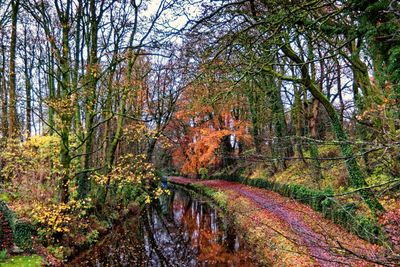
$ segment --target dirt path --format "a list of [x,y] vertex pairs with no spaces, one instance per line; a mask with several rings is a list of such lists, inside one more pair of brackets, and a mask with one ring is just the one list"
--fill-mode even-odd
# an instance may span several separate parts
[[[239,197],[244,197],[251,201],[254,205],[260,207],[260,212],[271,214],[279,219],[289,226],[295,237],[292,241],[298,246],[305,246],[308,252],[319,266],[380,266],[370,262],[379,258],[379,247],[368,243],[342,229],[307,206],[268,190],[256,188],[237,183],[219,180],[211,180],[203,181],[179,177],[170,177],[171,181],[179,184],[198,183],[218,190],[233,192]],[[372,260],[368,262],[361,258]]]

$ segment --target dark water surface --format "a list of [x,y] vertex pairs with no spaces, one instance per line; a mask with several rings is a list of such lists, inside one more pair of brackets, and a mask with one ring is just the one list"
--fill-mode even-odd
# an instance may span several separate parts
[[129,219],[114,229],[97,245],[71,262],[72,266],[189,266],[255,266],[241,238],[236,232],[229,218],[223,216],[222,212],[210,206],[206,199],[198,195],[194,196],[187,191],[179,188],[171,189],[171,194],[162,198],[157,204],[148,208],[139,219],[135,218]]

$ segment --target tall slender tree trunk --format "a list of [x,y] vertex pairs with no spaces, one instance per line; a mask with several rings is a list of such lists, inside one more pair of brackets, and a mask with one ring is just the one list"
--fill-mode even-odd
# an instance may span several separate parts
[[[48,59],[47,74],[47,80],[49,95],[49,100],[53,102],[55,95],[55,80],[54,61],[54,57],[51,51],[50,47],[47,47],[47,55]],[[51,104],[48,108],[48,115],[49,133],[51,136],[54,132],[54,109]]]
[[89,173],[89,169],[91,168],[92,152],[93,145],[94,121],[96,114],[96,94],[99,71],[97,51],[98,49],[98,24],[101,18],[101,15],[97,16],[96,11],[96,0],[91,0],[89,4],[90,20],[90,38],[89,59],[89,63],[87,71],[87,76],[89,80],[87,87],[87,92],[85,102],[85,125],[86,129],[84,138],[85,142],[83,160],[83,171],[80,176],[78,182],[78,194],[79,198],[85,198],[89,192],[90,188]]
[[16,83],[16,49],[17,37],[16,39],[17,31],[17,25],[19,6],[19,0],[15,0],[11,2],[12,10],[11,21],[12,19],[12,26],[10,44],[10,53],[9,76],[9,114],[8,133],[9,137],[13,138],[17,138],[19,134],[18,124],[17,109]]
[[342,78],[341,72],[342,74],[341,66],[338,60],[336,58],[335,61],[337,76],[336,80],[338,96],[340,105],[340,112],[339,114],[341,123],[343,124],[344,118],[345,105],[343,97]]
[[6,62],[5,47],[6,46],[2,45],[1,50],[1,55],[2,59],[0,73],[0,94],[1,112],[2,116],[1,117],[1,131],[3,139],[8,137],[8,92],[7,87],[6,76],[4,75],[6,67]]
[[[131,34],[129,40],[127,52],[127,79],[126,84],[123,88],[122,96],[120,101],[118,109],[120,114],[117,119],[116,131],[109,144],[106,153],[106,160],[104,169],[104,173],[108,175],[111,170],[115,159],[115,154],[119,143],[122,136],[123,127],[124,123],[124,116],[126,112],[126,103],[128,95],[128,89],[132,84],[132,73],[133,67],[137,57],[132,48],[133,41],[136,33],[135,29]],[[111,181],[109,176],[106,182],[105,194],[102,197],[102,202],[105,202],[106,200]]]
[[255,88],[253,80],[248,81],[248,87],[246,91],[245,91],[247,98],[250,111],[250,113],[252,124],[252,134],[256,151],[257,154],[261,154],[261,144],[262,142],[260,134],[260,123],[259,118],[260,114],[258,112],[258,101],[257,101],[260,96],[257,94],[258,88]]
[[[123,114],[125,114],[126,110],[126,103],[127,93],[124,93],[124,94],[120,102],[119,109],[121,113],[121,114],[117,119],[116,131],[110,144],[106,155],[106,160],[104,172],[107,174],[111,171],[115,158],[115,153],[119,143],[122,136],[123,125],[124,119],[122,115]],[[110,175],[106,182],[106,186],[104,196],[102,196],[102,200],[104,203],[107,197],[110,185],[111,179]]]
[[[60,162],[63,167],[63,175],[61,179],[60,192],[60,201],[64,203],[68,203],[70,195],[69,193],[70,171],[71,158],[70,151],[70,144],[69,137],[72,119],[72,112],[73,106],[71,105],[67,105],[60,115],[62,124],[60,132],[61,137],[60,158]],[[61,78],[61,86],[60,91],[62,100],[66,101],[70,101],[71,85],[69,59],[70,48],[69,45],[70,21],[70,13],[72,6],[72,1],[67,1],[64,14],[59,14],[60,21],[62,25],[62,50],[60,54],[61,55],[59,60],[60,64]]]
[[[83,141],[82,140],[82,132],[81,113],[79,101],[80,96],[79,95],[79,68],[81,63],[80,58],[82,51],[81,44],[82,24],[82,19],[83,5],[82,0],[78,0],[77,11],[76,23],[75,44],[74,66],[73,70],[72,79],[74,94],[74,106],[75,112],[74,116],[73,127],[79,140]],[[81,153],[81,151],[78,152]]]
[[296,137],[295,145],[298,156],[303,162],[304,163],[306,162],[304,158],[303,149],[303,142],[304,131],[303,127],[304,123],[304,116],[305,112],[301,98],[301,86],[295,86],[294,91],[294,103],[293,107],[291,111],[292,122],[293,122],[295,129]]
[[32,112],[31,91],[31,69],[29,69],[33,66],[29,66],[29,63],[27,49],[28,42],[27,41],[27,30],[25,27],[24,32],[24,44],[25,42],[24,51],[24,62],[25,68],[24,66],[25,81],[25,85],[26,107],[26,127],[25,125],[26,130],[25,134],[27,139],[31,136],[32,116]]

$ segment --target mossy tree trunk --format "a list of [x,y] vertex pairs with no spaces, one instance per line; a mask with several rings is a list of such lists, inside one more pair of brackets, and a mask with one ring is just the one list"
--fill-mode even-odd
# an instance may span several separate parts
[[[69,43],[69,36],[71,28],[70,19],[70,14],[72,7],[72,1],[68,1],[65,5],[65,10],[58,9],[58,14],[62,27],[62,42],[61,53],[58,54],[60,63],[61,79],[60,84],[61,88],[60,95],[63,106],[59,107],[60,111],[61,125],[60,135],[61,139],[60,156],[60,162],[63,168],[63,173],[60,186],[60,201],[66,204],[69,200],[70,166],[72,158],[70,152],[70,142],[69,137],[73,112],[72,114],[73,106],[70,102],[71,100],[71,85],[69,59],[70,48]],[[52,46],[56,46],[54,42]]]
[[[119,115],[116,121],[116,128],[115,133],[110,142],[106,151],[106,157],[105,161],[104,174],[107,175],[111,172],[115,159],[115,153],[122,136],[124,123],[124,117],[126,113],[126,105],[127,99],[132,82],[132,75],[133,67],[137,58],[137,56],[131,48],[126,52],[128,53],[127,64],[127,79],[123,87],[122,96],[119,102]],[[105,189],[103,195],[101,195],[101,201],[104,203],[106,200],[108,194],[111,181],[111,177],[108,176]]]
[[296,138],[295,145],[297,153],[297,156],[301,159],[303,163],[305,163],[302,140],[304,135],[304,116],[305,112],[301,98],[301,86],[295,86],[294,89],[294,101],[293,106],[291,110],[291,118],[295,128]]

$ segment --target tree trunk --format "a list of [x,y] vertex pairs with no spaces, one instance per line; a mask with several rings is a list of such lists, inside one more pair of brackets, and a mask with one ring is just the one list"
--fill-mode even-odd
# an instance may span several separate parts
[[295,146],[298,155],[297,156],[305,163],[304,155],[303,152],[302,139],[304,135],[304,131],[303,127],[304,123],[304,118],[305,110],[304,110],[301,98],[301,90],[300,86],[295,86],[294,91],[294,103],[291,112],[292,123],[294,124],[296,136]]
[[19,5],[19,0],[16,0],[11,2],[12,10],[12,18],[11,16],[12,24],[12,29],[10,43],[10,52],[9,75],[9,119],[8,128],[9,132],[8,133],[9,137],[13,138],[17,138],[19,134],[18,126],[17,107],[16,84],[16,71],[15,67],[16,61],[16,47],[17,37],[16,39],[17,31],[17,24]]
[[[61,180],[60,191],[60,201],[66,204],[69,200],[70,165],[71,161],[69,138],[72,116],[72,105],[68,105],[62,110],[62,114],[60,114],[62,124],[60,133],[61,137],[60,158],[60,162],[63,167],[63,176]],[[65,101],[70,100],[71,86],[69,59],[69,53],[70,49],[69,44],[70,22],[70,10],[72,7],[72,2],[68,1],[66,4],[66,9],[63,14],[59,14],[60,21],[62,26],[62,50],[60,59],[61,83],[61,99]]]
[[1,131],[3,139],[8,137],[8,94],[6,78],[4,74],[5,72],[6,61],[5,58],[6,58],[5,51],[5,47],[3,44],[1,48],[2,63],[0,71],[0,88],[1,110]]
[[316,141],[318,137],[317,130],[317,126],[319,110],[319,101],[314,97],[312,102],[311,109],[311,114],[309,121],[309,125],[310,135],[311,139],[309,143],[310,147],[310,155],[312,159],[312,168],[314,173],[313,176],[315,182],[319,184],[320,182],[323,178],[321,170],[321,163],[320,163],[318,147]]
[[286,169],[286,158],[293,156],[293,151],[288,134],[287,122],[286,121],[284,108],[281,96],[279,91],[280,85],[276,85],[275,81],[271,81],[270,85],[265,84],[266,90],[270,90],[269,95],[269,99],[271,107],[272,117],[276,139],[274,151],[277,158],[280,170]]
[[[47,50],[48,63],[47,70],[47,79],[49,94],[49,98],[50,102],[54,100],[55,94],[55,79],[54,60],[54,56],[52,52],[51,53],[51,49],[48,45]],[[48,120],[49,132],[48,130],[49,135],[53,135],[54,133],[54,109],[51,104],[48,108]]]
[[25,68],[24,66],[25,80],[25,86],[26,106],[26,136],[27,140],[31,135],[31,129],[32,121],[31,123],[32,114],[31,93],[31,70],[32,64],[30,67],[28,62],[27,45],[28,47],[27,38],[27,30],[25,27],[24,32],[24,44],[25,42],[24,51],[24,62]]
[[95,109],[96,105],[96,93],[98,77],[98,59],[97,55],[98,43],[98,20],[101,20],[96,14],[96,0],[91,0],[90,3],[90,48],[89,63],[87,71],[87,75],[89,79],[85,104],[86,113],[85,119],[86,133],[84,137],[85,143],[83,161],[83,171],[78,180],[78,197],[82,199],[86,197],[90,189],[89,174],[88,170],[91,168],[92,149],[93,145],[94,120],[96,113]]
[[250,80],[246,91],[246,94],[248,102],[252,124],[252,134],[255,147],[256,151],[257,154],[261,154],[261,144],[262,142],[260,134],[260,122],[259,117],[260,115],[257,108],[259,104],[257,100],[259,100],[260,96],[258,90],[259,89],[254,86],[254,84],[252,80]]

